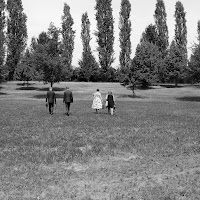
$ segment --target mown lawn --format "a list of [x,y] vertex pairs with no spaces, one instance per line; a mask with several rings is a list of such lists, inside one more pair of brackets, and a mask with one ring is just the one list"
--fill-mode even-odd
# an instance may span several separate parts
[[[27,87],[17,82],[4,83],[0,90],[0,143],[0,199],[112,199],[140,199],[144,200],[159,199],[167,200],[178,199],[200,199],[200,112],[199,91],[198,87],[185,87],[177,88],[155,87],[153,89],[136,91],[137,97],[133,98],[132,93],[116,83],[61,83],[54,86],[58,99],[54,114],[49,116],[44,99],[48,86],[41,83],[33,83]],[[104,97],[108,90],[112,90],[116,97],[117,105],[114,116],[107,115],[107,110],[103,109],[100,114],[95,114],[91,108],[92,100],[92,93],[99,87]],[[62,93],[67,84],[74,91],[74,102],[71,108],[71,116],[66,116],[62,101]]]

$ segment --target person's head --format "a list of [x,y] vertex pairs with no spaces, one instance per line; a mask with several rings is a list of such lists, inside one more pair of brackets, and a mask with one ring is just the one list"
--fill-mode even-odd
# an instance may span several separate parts
[[95,90],[99,92],[99,89]]
[[66,90],[69,90],[69,87],[67,85]]
[[112,91],[108,91],[108,94],[112,95]]
[[49,87],[49,91],[52,91],[52,87]]

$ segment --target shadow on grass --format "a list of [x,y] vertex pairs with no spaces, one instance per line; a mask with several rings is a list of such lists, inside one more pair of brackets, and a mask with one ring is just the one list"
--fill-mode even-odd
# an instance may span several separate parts
[[0,95],[7,95],[7,93],[1,92],[0,91]]
[[125,94],[117,96],[117,98],[134,98],[132,99],[137,98],[144,99],[145,97],[134,95],[130,95]]
[[[45,99],[46,98],[46,94],[41,94],[33,96],[33,98],[41,99]],[[63,95],[61,94],[56,94],[56,98],[63,98]]]
[[[20,87],[15,90],[31,90],[44,91],[48,91],[49,89],[49,87],[41,88],[34,87],[24,86],[25,87]],[[62,88],[55,87],[54,89],[53,87],[53,91],[63,91],[66,89]]]
[[34,83],[19,83],[16,85],[21,86],[28,86],[36,84]]
[[37,90],[37,88],[35,87],[25,87],[27,86],[24,87],[16,88],[16,90]]
[[176,98],[176,100],[185,101],[198,102],[200,102],[200,96],[186,96],[184,97]]
[[[53,87],[53,89],[51,90],[56,91],[64,91],[65,89],[66,88]],[[49,89],[49,87],[45,87],[43,88],[39,88],[36,90],[41,91],[48,91]]]
[[175,86],[175,84],[160,84],[159,86],[167,88],[180,88],[185,87],[181,85]]

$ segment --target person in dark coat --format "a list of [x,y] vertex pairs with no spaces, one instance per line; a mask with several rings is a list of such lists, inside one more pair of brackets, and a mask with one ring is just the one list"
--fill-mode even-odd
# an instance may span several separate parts
[[65,92],[64,90],[63,103],[65,103],[66,111],[68,113],[66,113],[69,117],[70,106],[72,102],[73,104],[73,95],[72,91],[69,90],[69,86],[68,88],[67,86]]
[[114,96],[110,90],[106,96],[106,99],[107,103],[106,104],[108,105],[106,105],[108,109],[108,114],[113,115],[113,113],[115,105],[115,101]]
[[48,93],[47,91],[46,100],[46,104],[49,108],[49,112],[52,116],[53,113],[54,105],[54,102],[56,105],[56,96],[54,91],[52,91],[52,87],[50,87]]

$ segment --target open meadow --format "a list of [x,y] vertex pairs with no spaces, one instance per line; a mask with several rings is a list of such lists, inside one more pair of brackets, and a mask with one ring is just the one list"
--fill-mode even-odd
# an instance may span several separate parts
[[[32,82],[27,86],[20,82],[9,82],[0,84],[0,200],[66,200],[70,199],[79,200],[95,200],[99,199],[118,200],[124,199],[131,200],[200,200],[200,86],[180,86],[176,88],[166,85],[153,87],[147,90],[136,90],[136,97],[132,96],[132,91],[122,86],[118,83],[94,83],[62,82],[53,85],[57,98],[57,104],[53,115],[49,115],[48,110],[45,106],[45,98],[49,85],[37,82]],[[110,89],[116,97],[116,110],[113,116],[107,115],[107,109],[102,109],[100,114],[95,114],[91,108],[92,102],[92,94],[98,87],[105,101],[106,94]],[[70,87],[74,95],[74,102],[71,106],[70,116],[65,115],[65,110],[62,101],[63,92],[66,86]]]

